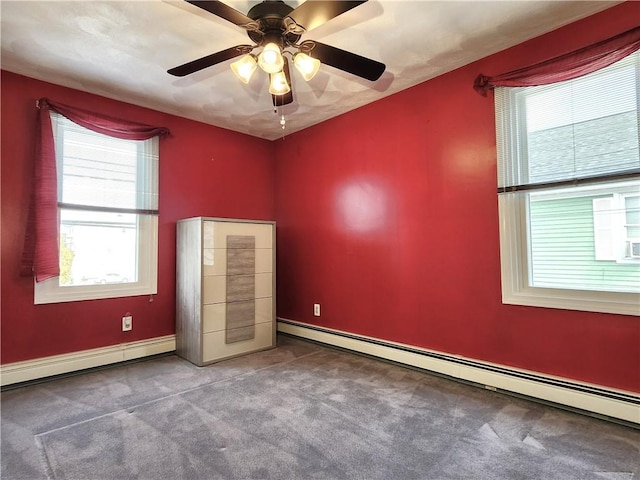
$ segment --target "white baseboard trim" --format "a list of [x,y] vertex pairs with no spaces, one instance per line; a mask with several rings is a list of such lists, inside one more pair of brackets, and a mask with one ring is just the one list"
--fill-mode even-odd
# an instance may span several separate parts
[[176,347],[175,334],[150,339],[65,354],[6,364],[0,366],[0,385],[5,386],[13,384],[47,377],[111,364],[163,353],[174,351]]
[[629,392],[588,384],[491,363],[479,361],[393,342],[382,341],[374,338],[316,326],[278,317],[278,331],[303,338],[373,356],[481,385],[490,390],[510,392],[596,414],[640,425],[640,395]]

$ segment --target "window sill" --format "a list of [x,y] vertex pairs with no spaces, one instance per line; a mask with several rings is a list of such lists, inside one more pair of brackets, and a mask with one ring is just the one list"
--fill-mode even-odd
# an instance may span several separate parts
[[502,295],[502,303],[507,304],[583,311],[640,316],[640,294],[557,289],[526,287],[521,288],[511,285],[509,289],[503,284]]
[[34,305],[43,304],[114,298],[157,294],[157,284],[151,282],[144,284],[140,282],[135,283],[74,286],[62,287],[58,286],[58,277],[37,283],[35,286]]

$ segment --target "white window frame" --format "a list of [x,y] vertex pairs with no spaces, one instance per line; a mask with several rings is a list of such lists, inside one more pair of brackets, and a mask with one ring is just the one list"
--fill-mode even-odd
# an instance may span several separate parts
[[[596,243],[595,248],[596,260],[601,261],[614,261],[617,263],[636,263],[640,262],[640,256],[627,255],[628,244],[631,242],[636,243],[640,243],[640,238],[636,237],[629,237],[627,233],[626,214],[627,209],[626,204],[626,199],[630,197],[640,197],[640,192],[635,191],[618,193],[614,192],[609,196],[593,199],[593,208],[594,228],[601,231],[601,235],[596,235]],[[609,210],[616,212],[607,219],[610,225],[602,225],[599,216],[600,212]]]
[[[620,202],[621,200],[622,209],[624,212],[624,220],[622,228],[622,235],[624,239],[625,245],[625,251],[622,256],[623,262],[640,262],[640,255],[634,256],[632,253],[633,249],[631,244],[640,243],[640,237],[632,237],[628,236],[627,229],[630,225],[627,224],[626,219],[626,212],[627,208],[626,203],[627,198],[632,197],[640,197],[640,192],[634,192],[633,194],[629,194],[621,196]],[[634,227],[638,228],[638,224],[633,224]],[[629,249],[629,253],[627,256],[627,246]]]
[[[533,287],[530,282],[529,251],[528,194],[526,190],[498,194],[502,303],[507,304],[630,315],[640,316],[640,294],[634,293],[595,291]],[[515,158],[526,153],[502,136],[501,131],[508,135],[515,129],[521,129],[523,120],[519,113],[499,109],[496,101],[496,123],[498,152]],[[503,168],[508,169],[521,168],[523,162],[508,163]],[[519,138],[520,143],[526,144],[526,138]],[[632,262],[636,259],[625,259]]]
[[594,239],[595,261],[619,261],[621,257],[621,247],[619,237],[620,230],[624,228],[619,219],[620,215],[613,215],[610,213],[614,211],[614,205],[619,202],[619,195],[613,194],[592,199],[592,212],[594,227]]
[[34,304],[43,304],[102,299],[157,294],[158,234],[158,215],[146,214],[137,214],[137,232],[138,236],[137,251],[137,282],[111,283],[88,285],[80,285],[60,286],[58,277],[51,278],[40,282],[34,282]]

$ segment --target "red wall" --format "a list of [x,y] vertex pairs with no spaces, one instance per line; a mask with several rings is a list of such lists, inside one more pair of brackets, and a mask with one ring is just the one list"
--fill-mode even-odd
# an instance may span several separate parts
[[[198,215],[278,220],[278,316],[290,319],[632,391],[640,392],[640,323],[637,317],[501,305],[500,287],[493,99],[479,97],[471,87],[477,73],[496,74],[590,44],[635,26],[640,13],[640,3],[629,2],[314,127],[272,143],[172,116],[2,72],[1,259],[2,364],[11,362],[170,334],[174,333],[175,283],[175,220]],[[17,276],[30,187],[35,119],[35,99],[42,96],[112,115],[171,128],[172,137],[161,142],[159,270],[158,294],[151,303],[148,296],[34,306],[32,280]],[[119,319],[127,311],[134,315],[134,331],[122,334]],[[312,316],[312,303],[322,303],[322,317]]]
[[[213,216],[273,220],[274,145],[270,142],[154,111],[38,81],[3,71],[1,78],[2,123],[1,142],[1,221],[1,362],[5,363],[116,344],[175,333],[175,227],[177,219],[195,216]],[[171,137],[160,141],[160,193],[158,291],[152,302],[145,296],[33,306],[33,280],[19,276],[19,263],[26,220],[33,165],[33,142],[35,137],[36,113],[35,100],[40,97],[47,97],[59,102],[134,121],[168,127],[172,133]],[[133,314],[133,331],[121,332],[121,318],[126,311]]]
[[[549,58],[597,41],[636,26],[640,13],[640,3],[629,2],[316,126],[277,142],[276,187],[276,216],[278,223],[278,313],[280,317],[555,375],[638,392],[640,388],[640,323],[637,317],[503,305],[501,301],[496,174],[496,154],[493,99],[480,97],[471,87],[477,74],[497,74]],[[314,318],[312,304],[320,302],[323,316]]]

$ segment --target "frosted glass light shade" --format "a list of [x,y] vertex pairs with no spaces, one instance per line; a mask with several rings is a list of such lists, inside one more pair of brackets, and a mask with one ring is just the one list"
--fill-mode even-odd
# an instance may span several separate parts
[[269,92],[274,95],[282,95],[287,93],[290,91],[290,87],[287,82],[284,72],[281,71],[270,75],[270,83]]
[[318,59],[315,59],[302,52],[299,52],[295,54],[293,61],[295,66],[302,76],[305,81],[309,81],[315,76],[318,71],[320,67],[321,63]]
[[272,42],[265,45],[263,50],[258,57],[258,64],[263,71],[270,74],[274,74],[282,70],[284,64],[284,60],[279,46]]
[[257,68],[257,63],[253,55],[248,54],[244,56],[239,60],[229,65],[234,73],[243,83],[248,84],[249,81],[254,72]]

